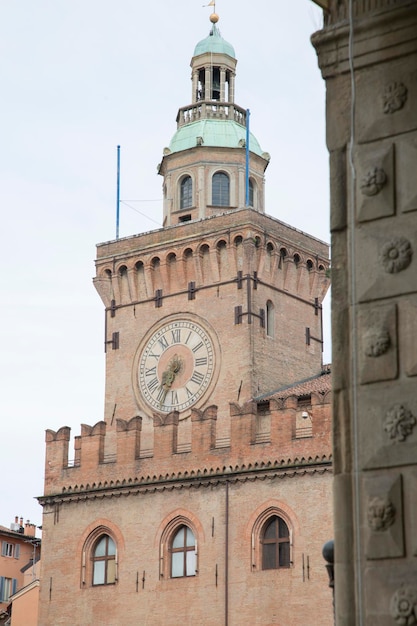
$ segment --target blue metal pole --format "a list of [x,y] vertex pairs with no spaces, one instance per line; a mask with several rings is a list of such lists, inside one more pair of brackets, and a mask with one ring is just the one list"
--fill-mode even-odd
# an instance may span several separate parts
[[119,229],[120,207],[120,145],[118,145],[117,148],[117,193],[116,220],[116,239],[120,238],[119,237]]
[[249,143],[250,133],[249,129],[250,125],[250,111],[248,108],[246,111],[246,187],[245,202],[245,206],[249,206]]

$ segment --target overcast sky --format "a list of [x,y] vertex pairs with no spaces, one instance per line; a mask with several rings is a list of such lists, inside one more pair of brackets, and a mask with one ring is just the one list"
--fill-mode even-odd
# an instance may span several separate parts
[[[0,7],[0,142],[0,202],[2,221],[1,321],[0,490],[0,525],[8,526],[16,514],[40,525],[42,510],[34,498],[43,493],[44,431],[70,425],[73,436],[80,433],[80,423],[94,424],[103,418],[104,391],[103,306],[93,286],[95,244],[115,238],[116,190],[116,145],[121,144],[121,237],[158,228],[162,219],[162,179],[155,171],[175,130],[177,109],[191,102],[190,60],[196,43],[207,36],[210,28],[208,0],[36,0],[2,0]],[[237,58],[236,104],[251,110],[251,130],[272,159],[266,173],[266,213],[329,242],[328,154],[325,145],[325,91],[309,36],[322,26],[321,11],[309,0],[218,0],[216,6],[222,36],[234,46]],[[326,323],[325,362],[330,360],[329,322]]]

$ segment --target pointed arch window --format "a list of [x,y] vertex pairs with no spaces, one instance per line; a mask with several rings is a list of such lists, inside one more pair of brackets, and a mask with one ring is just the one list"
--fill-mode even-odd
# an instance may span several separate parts
[[180,209],[186,209],[192,207],[192,178],[189,176],[185,176],[182,180],[180,184]]
[[92,562],[92,585],[103,585],[114,584],[116,581],[116,545],[112,538],[106,534],[99,536],[94,545],[91,556]]
[[171,578],[195,576],[196,572],[196,541],[192,531],[187,525],[181,525],[175,532],[172,538],[171,549]]
[[212,206],[230,206],[230,182],[229,177],[226,173],[222,172],[217,172],[213,175],[212,182]]
[[262,570],[284,568],[290,566],[290,536],[289,529],[286,523],[281,517],[275,515],[267,519],[263,527],[261,535],[262,555]]

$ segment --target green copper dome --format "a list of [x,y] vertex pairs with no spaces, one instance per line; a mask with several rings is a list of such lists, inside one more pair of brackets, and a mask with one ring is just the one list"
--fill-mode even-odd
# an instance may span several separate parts
[[234,49],[232,45],[222,38],[218,29],[214,23],[210,32],[209,36],[202,40],[196,45],[193,56],[197,56],[208,52],[211,53],[226,54],[233,58],[236,58]]
[[[178,152],[196,147],[198,145],[216,147],[237,148],[241,148],[245,146],[246,138],[246,128],[232,120],[225,120],[203,119],[183,126],[178,129],[170,142],[169,149],[171,153]],[[250,151],[262,157],[263,152],[257,140],[251,132],[250,134]]]

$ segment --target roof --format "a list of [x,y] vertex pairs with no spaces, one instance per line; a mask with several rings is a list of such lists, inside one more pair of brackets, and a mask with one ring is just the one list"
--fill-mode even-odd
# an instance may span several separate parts
[[197,56],[206,53],[206,52],[222,54],[226,54],[235,59],[235,52],[233,46],[221,37],[220,32],[216,25],[214,23],[208,36],[202,40],[196,45],[193,56]]
[[299,398],[311,395],[311,393],[317,393],[323,395],[330,391],[332,387],[330,367],[325,365],[322,372],[314,376],[298,381],[291,385],[286,386],[254,398],[257,401],[265,400],[274,397],[283,399],[291,396],[295,396]]
[[[204,119],[181,126],[176,132],[171,140],[169,147],[171,153],[178,152],[196,147],[197,143],[197,137],[201,137],[203,142],[198,145],[215,147],[238,148],[244,147],[246,140],[246,128],[233,120],[226,120]],[[262,157],[263,153],[259,143],[253,134],[250,133],[249,145],[250,151]]]

